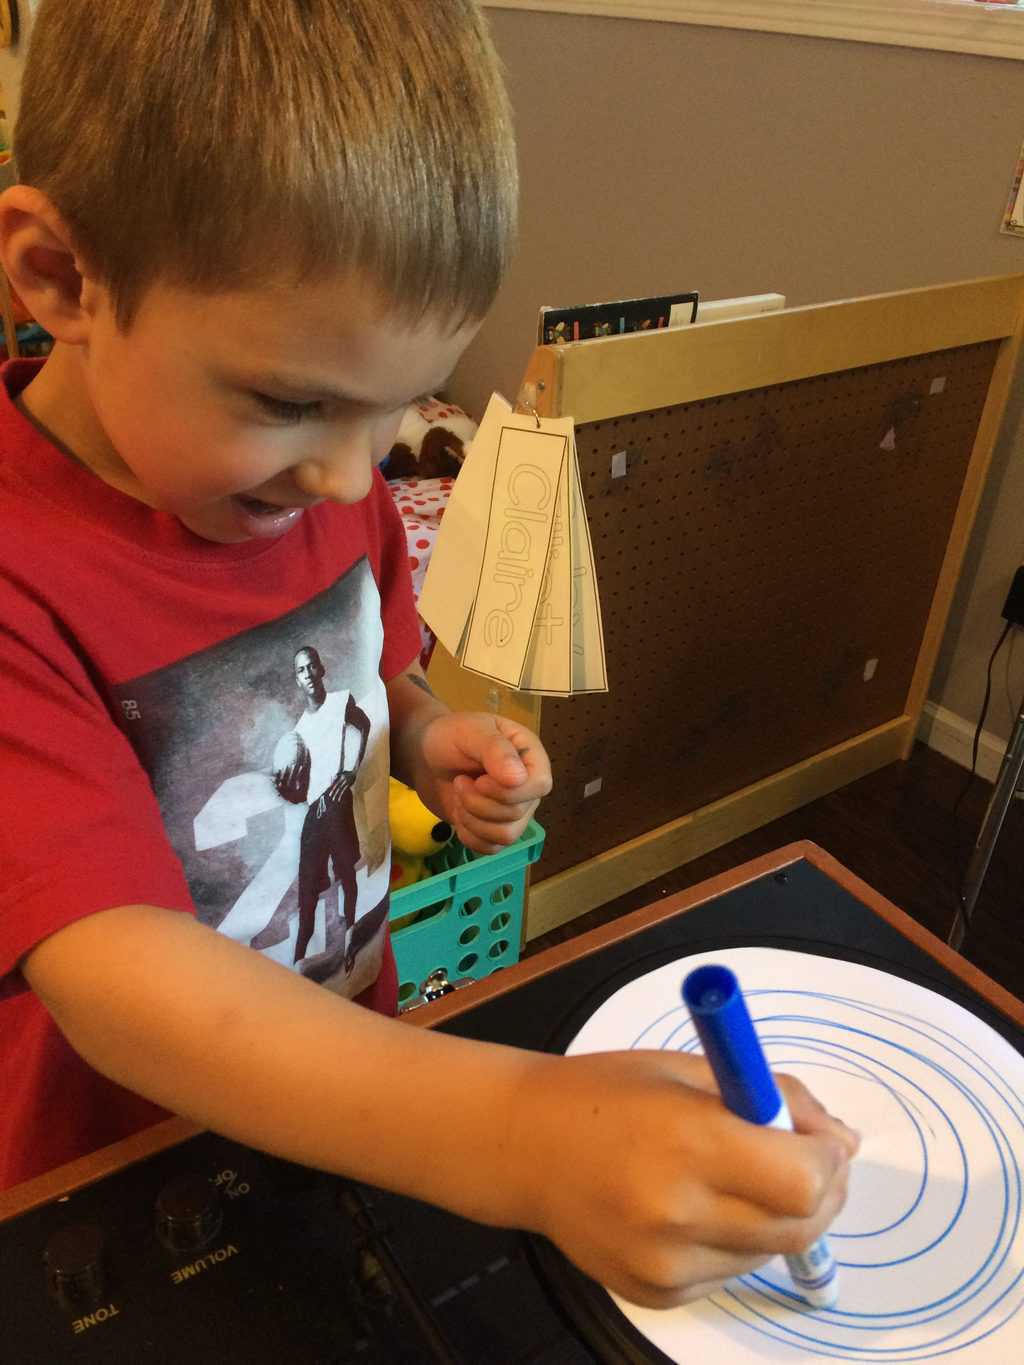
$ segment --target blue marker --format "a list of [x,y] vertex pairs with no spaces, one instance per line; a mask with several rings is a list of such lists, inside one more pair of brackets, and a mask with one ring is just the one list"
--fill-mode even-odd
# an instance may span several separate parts
[[[690,1011],[706,1057],[712,1069],[727,1109],[748,1121],[792,1131],[792,1119],[767,1063],[735,974],[723,965],[708,965],[693,970],[683,982],[682,997]],[[801,1254],[785,1256],[787,1267],[798,1293],[815,1308],[832,1308],[838,1299],[838,1283],[835,1263],[825,1236]]]

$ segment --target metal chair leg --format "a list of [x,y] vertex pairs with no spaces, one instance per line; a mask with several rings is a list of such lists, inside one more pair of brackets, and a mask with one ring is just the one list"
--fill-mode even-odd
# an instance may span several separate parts
[[972,915],[1011,801],[1024,775],[1024,705],[1022,705],[1004,755],[999,774],[984,818],[978,834],[962,887],[959,908],[948,938],[949,945],[958,951],[970,926]]

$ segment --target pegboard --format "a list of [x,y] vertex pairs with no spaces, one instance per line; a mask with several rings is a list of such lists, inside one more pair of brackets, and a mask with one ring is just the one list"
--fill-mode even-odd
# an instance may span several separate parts
[[[608,694],[543,702],[543,734],[558,781],[541,814],[548,836],[536,880],[576,864],[903,713],[1000,344],[988,342],[582,425],[576,440],[601,592],[609,676]],[[612,457],[625,451],[626,474],[612,477]]]
[[446,656],[431,667],[440,694],[453,705],[501,711],[537,728],[551,755],[556,786],[537,814],[548,835],[530,890],[526,937],[533,937],[910,752],[1020,350],[1024,310],[1024,274],[948,284],[685,328],[536,348],[524,375],[519,401],[545,416],[573,416],[601,598],[609,681],[608,694],[544,700],[475,679]]

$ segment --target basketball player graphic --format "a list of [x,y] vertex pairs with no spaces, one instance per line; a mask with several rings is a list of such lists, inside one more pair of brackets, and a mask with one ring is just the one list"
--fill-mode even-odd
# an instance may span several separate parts
[[305,710],[293,730],[282,737],[275,750],[273,780],[278,793],[290,803],[308,803],[300,840],[298,886],[298,931],[293,961],[302,961],[314,930],[316,910],[320,896],[336,881],[339,887],[338,904],[326,897],[325,950],[331,954],[346,941],[345,970],[350,973],[354,957],[351,935],[355,921],[357,900],[356,866],[361,854],[354,812],[353,787],[370,738],[370,721],[348,690],[326,691],[325,668],[315,647],[303,646],[294,655],[295,680],[304,698]]

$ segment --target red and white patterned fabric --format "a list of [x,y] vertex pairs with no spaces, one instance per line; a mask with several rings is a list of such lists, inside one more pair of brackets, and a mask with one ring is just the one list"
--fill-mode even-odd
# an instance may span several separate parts
[[[405,527],[413,589],[418,602],[426,570],[454,482],[452,477],[431,479],[403,479],[390,481],[388,485]],[[425,667],[432,651],[435,637],[421,619],[420,624],[422,643],[421,661]]]

